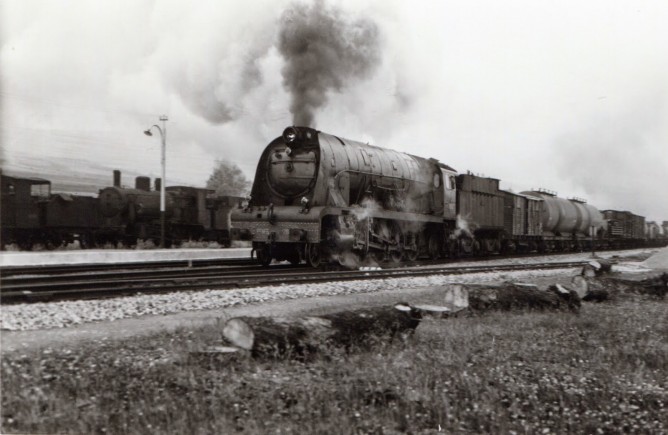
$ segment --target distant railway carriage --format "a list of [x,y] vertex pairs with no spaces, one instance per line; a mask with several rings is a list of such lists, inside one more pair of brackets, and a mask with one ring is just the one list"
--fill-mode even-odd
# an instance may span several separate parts
[[[120,187],[120,171],[114,171],[114,186],[103,188],[96,197],[63,193],[51,193],[51,181],[39,178],[18,177],[2,174],[1,222],[1,240],[3,249],[7,244],[16,244],[22,249],[31,249],[36,243],[51,248],[77,241],[85,248],[108,243],[134,245],[138,239],[151,239],[158,243],[160,236],[160,185],[157,179],[156,190],[151,191],[149,177],[136,177],[134,188]],[[183,186],[171,186],[166,188],[166,243],[177,244],[184,240],[198,240],[215,241],[227,247],[233,237],[242,237],[239,233],[231,232],[229,215],[232,209],[239,206],[242,197],[216,195],[212,190]]]
[[[242,198],[238,197],[215,195],[214,191],[210,189],[185,186],[170,186],[165,188],[165,225],[166,241],[168,245],[177,244],[185,240],[199,240],[216,241],[226,247],[231,244],[229,218],[232,208],[237,207]],[[99,197],[100,210],[104,218],[102,227],[113,231],[117,236],[118,241],[134,242],[138,239],[151,239],[157,243],[160,238],[161,225],[160,218],[160,180],[156,179],[155,190],[150,190],[150,180],[146,177],[136,177],[134,188],[121,187],[120,172],[115,170],[114,185],[100,190]]]
[[99,212],[97,197],[59,193],[53,194],[45,205],[44,215],[45,223],[43,228],[45,240],[53,246],[58,246],[79,240],[84,247],[89,247],[93,245],[98,234],[102,219]]
[[608,210],[603,210],[602,214],[607,223],[607,231],[604,236],[611,240],[611,244],[616,247],[621,247],[632,246],[645,240],[645,218],[634,214],[628,211]]
[[45,204],[50,196],[51,188],[50,181],[39,178],[33,178],[15,177],[2,174],[0,184],[2,192],[0,208],[1,210],[2,246],[13,243],[17,244],[23,249],[29,249],[40,234],[37,230],[45,225],[43,210]]
[[660,240],[663,236],[663,231],[660,225],[656,222],[646,222],[646,238],[650,240]]

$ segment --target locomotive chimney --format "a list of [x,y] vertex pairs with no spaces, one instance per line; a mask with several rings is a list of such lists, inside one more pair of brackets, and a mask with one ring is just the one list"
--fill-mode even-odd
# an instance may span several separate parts
[[161,190],[161,178],[155,178],[154,187],[156,192]]
[[135,187],[136,189],[146,191],[150,191],[150,177],[142,176],[138,176],[137,178],[136,176]]
[[113,170],[113,186],[116,187],[121,187],[121,171],[119,170]]

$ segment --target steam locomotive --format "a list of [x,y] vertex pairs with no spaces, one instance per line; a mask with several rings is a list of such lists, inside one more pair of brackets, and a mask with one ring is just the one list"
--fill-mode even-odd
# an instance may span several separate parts
[[[83,249],[106,244],[133,246],[140,240],[152,240],[157,243],[160,238],[160,179],[155,179],[155,189],[151,190],[149,177],[137,177],[134,188],[121,187],[121,171],[114,171],[114,185],[101,189],[96,197],[51,192],[51,181],[42,178],[15,177],[2,174],[1,179],[2,200],[1,241],[3,249],[7,244],[17,244],[20,249],[28,250],[38,243],[50,248],[78,241]],[[182,186],[165,187],[166,245],[177,245],[186,240],[215,241],[227,247],[235,236],[230,229],[230,213],[244,198],[233,196],[221,196],[208,189]]]
[[554,251],[614,247],[615,238],[607,236],[607,223],[600,211],[580,199],[564,199],[547,190],[533,190],[517,194],[499,189],[499,180],[469,173],[461,174],[451,167],[434,159],[428,159],[341,138],[306,127],[287,127],[282,135],[268,144],[259,161],[248,207],[232,212],[232,227],[251,236],[255,255],[261,264],[267,265],[273,260],[307,263],[317,268],[323,261],[336,261],[345,265],[355,264],[369,256],[378,261],[412,261],[421,256],[435,257],[522,251]]

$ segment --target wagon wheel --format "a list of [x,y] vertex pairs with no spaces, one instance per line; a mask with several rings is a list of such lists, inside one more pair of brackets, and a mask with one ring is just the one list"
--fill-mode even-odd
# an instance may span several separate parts
[[33,247],[33,242],[29,240],[22,240],[18,242],[19,249],[25,251],[31,251]]
[[389,252],[389,257],[393,263],[401,263],[403,259],[404,256],[404,252],[400,250],[392,250],[390,251]]
[[473,252],[474,246],[473,240],[467,237],[463,237],[465,238],[460,239],[460,247],[462,252],[467,254],[471,254]]
[[306,246],[306,259],[308,264],[315,268],[319,267],[321,263],[320,245],[316,244],[308,243]]
[[266,267],[267,265],[268,267],[272,260],[270,249],[269,247],[265,245],[256,251],[256,256],[261,265]]
[[297,252],[289,256],[288,260],[290,264],[295,265],[297,265],[301,263],[301,258],[299,253]]
[[429,257],[433,260],[437,260],[440,256],[440,248],[438,239],[436,235],[433,234],[429,236],[428,241],[428,253]]
[[407,260],[411,262],[413,262],[417,260],[419,256],[419,251],[416,249],[405,249],[404,252]]
[[386,261],[386,252],[379,250],[374,249],[370,249],[366,254],[364,258],[365,263],[372,265],[379,266]]
[[419,243],[418,234],[409,231],[406,235],[406,243],[403,250],[408,261],[412,262],[417,260],[419,256]]
[[386,245],[386,251],[390,260],[395,263],[400,263],[404,258],[404,253],[405,246],[403,242],[404,237],[401,229],[398,224],[394,223],[392,226],[391,233],[389,237],[390,241],[394,243]]

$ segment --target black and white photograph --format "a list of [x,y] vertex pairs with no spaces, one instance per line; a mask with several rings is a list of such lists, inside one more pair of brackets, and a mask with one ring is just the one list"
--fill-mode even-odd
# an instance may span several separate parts
[[5,434],[545,434],[668,433],[668,3],[651,0],[414,0],[0,0],[0,433]]

